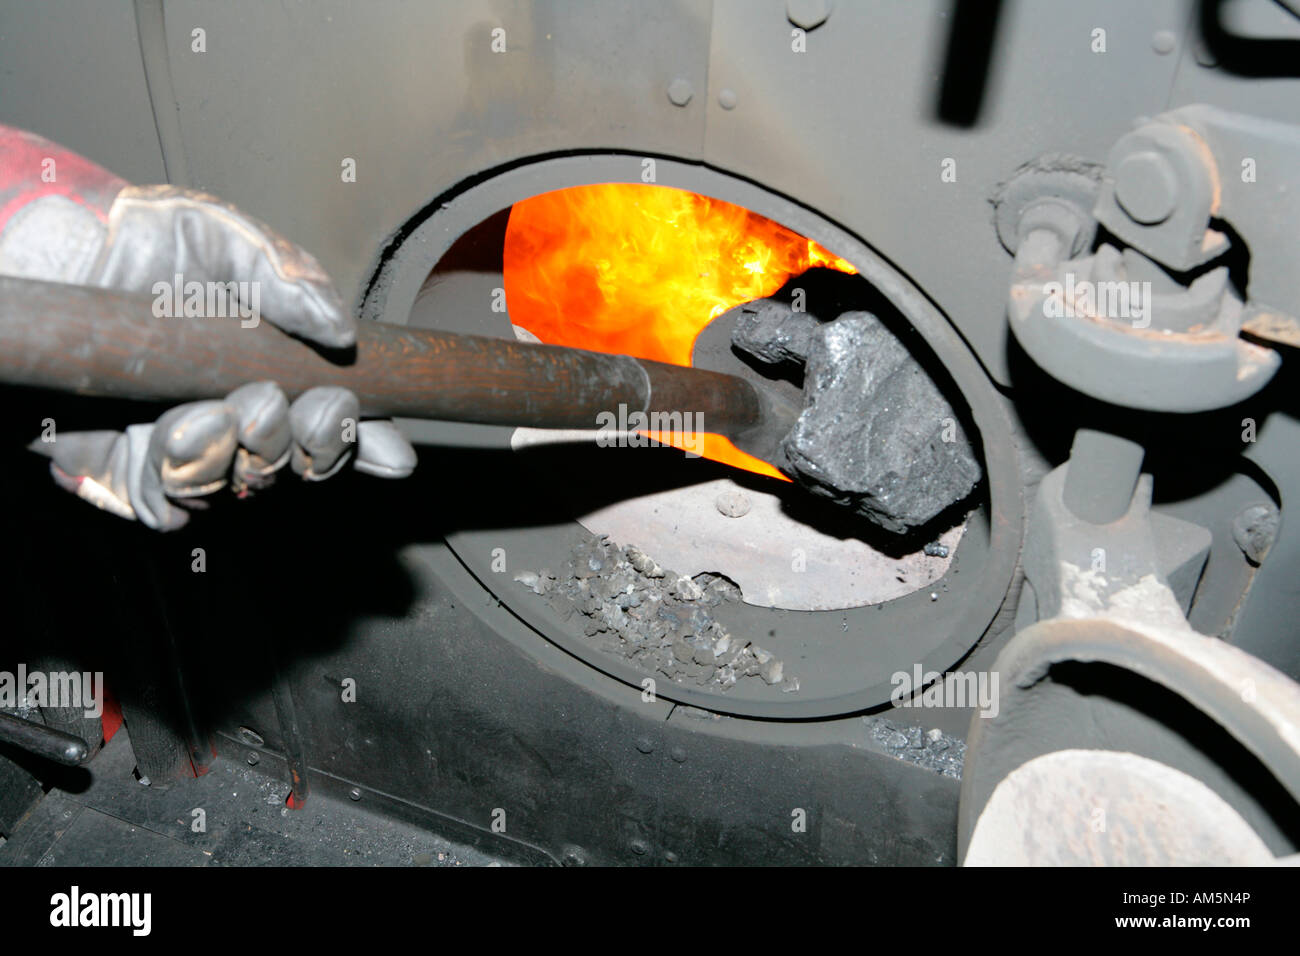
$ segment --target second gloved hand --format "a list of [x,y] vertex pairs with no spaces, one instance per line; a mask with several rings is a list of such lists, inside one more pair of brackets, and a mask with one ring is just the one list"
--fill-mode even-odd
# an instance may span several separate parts
[[333,387],[312,388],[290,404],[281,389],[270,381],[244,385],[222,400],[188,403],[169,410],[156,423],[131,426],[124,431],[76,432],[31,447],[52,457],[51,472],[60,485],[101,508],[160,530],[176,530],[187,523],[191,511],[203,507],[203,497],[228,486],[241,495],[272,484],[276,472],[287,465],[305,480],[322,480],[349,464],[361,471],[384,477],[404,477],[415,467],[415,453],[390,421],[359,421],[359,403],[349,390]]

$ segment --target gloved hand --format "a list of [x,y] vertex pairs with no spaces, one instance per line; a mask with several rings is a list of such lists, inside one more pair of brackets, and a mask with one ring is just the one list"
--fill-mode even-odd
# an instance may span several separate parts
[[[256,290],[257,304],[279,328],[328,347],[348,347],[355,342],[356,326],[317,260],[264,225],[211,195],[169,186],[133,186],[87,160],[33,134],[0,125],[0,274],[153,294],[182,282],[177,299],[191,283],[225,283],[240,290]],[[223,401],[192,402],[169,410],[156,423],[130,426],[123,432],[56,433],[54,442],[34,442],[32,448],[52,457],[51,472],[60,485],[102,508],[165,531],[182,527],[202,497],[228,485],[241,495],[268,484],[286,462],[307,481],[332,476],[349,461],[360,471],[386,477],[405,477],[415,468],[415,452],[390,421],[359,421],[359,401],[349,390],[333,387],[311,389],[291,404],[275,383],[261,382],[240,387]],[[211,321],[259,321],[244,302]]]

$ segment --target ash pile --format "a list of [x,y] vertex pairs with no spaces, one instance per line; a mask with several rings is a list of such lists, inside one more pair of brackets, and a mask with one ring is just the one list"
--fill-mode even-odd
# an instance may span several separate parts
[[945,734],[937,728],[925,731],[919,727],[898,723],[883,717],[862,717],[872,739],[890,756],[952,778],[961,779],[966,751],[966,742]]
[[619,547],[602,536],[576,546],[557,573],[547,569],[518,572],[513,579],[542,597],[566,620],[580,614],[586,636],[601,640],[600,649],[627,659],[649,673],[659,673],[676,682],[727,691],[743,680],[760,681],[789,693],[799,690],[799,680],[786,673],[784,663],[769,651],[729,633],[714,616],[715,609],[742,601],[741,590],[724,576],[704,573],[689,578],[664,568],[634,546]]

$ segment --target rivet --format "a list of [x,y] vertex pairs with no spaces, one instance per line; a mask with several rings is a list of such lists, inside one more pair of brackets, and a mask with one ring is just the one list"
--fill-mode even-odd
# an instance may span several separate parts
[[821,25],[828,17],[831,11],[831,5],[829,0],[787,0],[786,8],[789,21],[794,25],[806,30],[811,30]]
[[691,83],[683,77],[677,77],[668,85],[667,92],[669,100],[678,107],[685,107],[693,97],[693,88]]
[[744,517],[750,510],[752,505],[750,500],[746,494],[738,489],[729,489],[719,494],[715,500],[715,506],[722,515],[734,518]]

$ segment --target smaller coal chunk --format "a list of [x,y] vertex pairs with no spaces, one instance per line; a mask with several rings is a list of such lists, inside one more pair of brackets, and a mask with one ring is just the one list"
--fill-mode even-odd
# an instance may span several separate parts
[[737,348],[767,365],[801,364],[806,360],[814,332],[820,324],[814,316],[806,312],[794,311],[791,304],[773,299],[759,299],[738,307],[739,316],[732,334],[732,342]]

